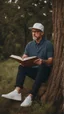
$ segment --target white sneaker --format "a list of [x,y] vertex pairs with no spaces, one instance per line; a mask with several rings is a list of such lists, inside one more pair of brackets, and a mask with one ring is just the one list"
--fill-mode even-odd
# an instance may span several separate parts
[[32,104],[32,99],[30,95],[29,96],[25,98],[25,99],[21,104],[20,106],[25,107],[31,106]]
[[15,89],[15,90],[7,94],[2,94],[2,97],[14,100],[21,101],[22,99],[21,93],[17,93],[19,92]]

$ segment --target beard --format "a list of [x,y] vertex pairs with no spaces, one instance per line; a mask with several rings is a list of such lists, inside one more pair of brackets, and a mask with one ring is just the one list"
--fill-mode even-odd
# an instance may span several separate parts
[[33,41],[34,39],[36,42],[37,38],[38,37],[33,37]]

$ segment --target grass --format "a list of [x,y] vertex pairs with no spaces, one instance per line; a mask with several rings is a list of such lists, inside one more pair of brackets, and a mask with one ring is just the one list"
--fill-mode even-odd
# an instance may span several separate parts
[[15,76],[17,72],[17,68],[18,64],[13,62],[14,61],[9,60],[8,61],[2,62],[0,64],[0,82],[1,88],[0,91],[3,91],[1,89],[4,89],[3,93],[4,91],[8,91],[9,85],[10,87],[13,86],[14,81],[16,77],[17,76]]
[[[43,106],[40,101],[34,101],[33,105],[31,107],[25,108],[21,108],[20,105],[21,102],[18,102],[7,99],[0,97],[0,110],[0,114],[52,114],[47,112],[49,111],[47,111],[50,105],[48,104],[46,104]],[[0,95],[1,97],[1,94],[10,92],[11,91],[14,89],[15,82],[18,69],[19,62],[18,64],[16,61],[9,59],[9,60],[2,62],[0,62]],[[25,81],[24,87],[27,88],[28,88],[28,91],[30,89],[33,83],[33,79],[32,81],[31,79],[27,77]],[[27,92],[24,91],[23,95],[25,96],[23,98],[26,96]]]

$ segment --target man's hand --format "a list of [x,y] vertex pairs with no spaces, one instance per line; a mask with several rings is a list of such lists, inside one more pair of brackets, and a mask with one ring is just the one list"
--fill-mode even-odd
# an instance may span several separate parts
[[52,65],[53,63],[53,58],[51,57],[46,60],[40,59],[40,58],[34,61],[35,64],[40,65],[44,63],[48,65]]
[[[21,58],[23,59],[28,57],[28,55],[24,54]],[[25,65],[20,63],[20,65],[24,66]]]
[[20,58],[24,59],[22,58],[27,58],[29,56],[25,54]]
[[43,62],[43,60],[39,58],[40,59],[35,60],[34,63],[38,65],[41,65]]

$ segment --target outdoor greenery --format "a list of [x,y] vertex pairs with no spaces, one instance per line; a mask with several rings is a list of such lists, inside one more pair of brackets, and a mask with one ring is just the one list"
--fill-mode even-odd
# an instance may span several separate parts
[[[46,38],[47,36],[50,40],[51,39],[52,29],[52,5],[51,1],[47,0],[3,0],[5,1],[1,0],[0,1],[0,60],[4,59],[5,57],[5,59],[9,57],[9,55],[13,53],[13,54],[22,55],[22,54],[24,50],[25,46],[27,43],[28,42],[32,40],[31,33],[31,32],[28,28],[34,24],[36,22],[40,22],[45,26],[45,30]],[[18,2],[15,2],[16,1]]]

